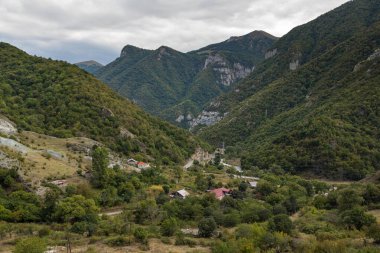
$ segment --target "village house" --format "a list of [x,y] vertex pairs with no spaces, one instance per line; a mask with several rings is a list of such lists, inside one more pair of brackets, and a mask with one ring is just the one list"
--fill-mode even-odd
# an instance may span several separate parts
[[184,189],[177,191],[171,194],[170,196],[173,198],[185,199],[186,197],[190,195],[189,192],[188,192]]
[[142,162],[140,161],[141,162],[137,162],[137,168],[141,169],[145,169],[150,168],[150,165],[147,163]]
[[212,193],[215,194],[215,198],[219,199],[217,200],[222,200],[225,196],[230,195],[231,191],[230,189],[224,188],[218,188],[216,189],[215,189],[208,191]]
[[259,182],[255,181],[250,181],[249,183],[250,187],[255,188],[257,187],[257,183]]
[[139,161],[137,161],[134,159],[131,158],[127,160],[127,162],[129,165],[136,166],[138,162]]

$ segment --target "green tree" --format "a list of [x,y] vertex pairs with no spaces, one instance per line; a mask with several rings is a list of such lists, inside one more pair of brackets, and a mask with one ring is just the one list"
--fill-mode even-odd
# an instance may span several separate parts
[[199,233],[198,231],[199,236],[204,237],[211,237],[216,229],[217,227],[217,225],[214,219],[215,218],[209,217],[205,218],[204,218],[199,221],[198,225]]
[[256,190],[257,192],[264,196],[268,196],[270,194],[275,191],[275,186],[267,181],[261,180],[262,181],[258,182]]
[[141,201],[134,212],[135,218],[135,222],[139,224],[144,224],[150,222],[151,222],[157,217],[158,213],[158,209],[155,201],[153,200],[144,200],[146,201]]
[[109,179],[108,170],[109,160],[108,156],[108,152],[105,148],[99,147],[95,147],[92,151],[92,182],[95,187],[104,188],[108,183]]
[[216,153],[215,156],[214,161],[214,165],[217,166],[221,163],[221,154],[220,153]]
[[363,203],[363,199],[356,190],[351,188],[349,188],[342,190],[339,194],[339,195],[337,199],[338,207],[340,211],[343,211],[351,209],[357,206],[359,206]]
[[29,238],[21,239],[21,240],[17,242],[15,248],[14,253],[42,253],[46,251],[47,246],[44,240],[37,237],[31,237]]
[[369,226],[372,224],[376,222],[375,216],[368,214],[367,215],[361,207],[354,207],[353,209],[347,210],[341,213],[340,218],[341,216],[341,222],[347,227],[353,229],[353,228],[360,229],[365,226]]
[[271,231],[275,231],[284,232],[289,234],[290,233],[293,226],[292,222],[288,216],[284,214],[278,214],[280,215],[276,215],[272,218],[270,220],[268,224],[269,228]]
[[109,186],[101,191],[100,202],[102,206],[106,206],[111,207],[116,205],[119,201],[118,193],[116,188],[111,186]]
[[58,202],[54,212],[53,217],[58,221],[69,222],[73,224],[73,228],[74,232],[86,232],[90,235],[94,232],[96,225],[98,221],[98,212],[99,210],[95,203],[93,199],[86,199],[80,195],[74,195],[74,196],[63,199]]
[[161,234],[164,236],[173,236],[178,229],[178,224],[176,219],[174,218],[168,218],[163,221],[161,225]]
[[144,228],[140,228],[140,227],[135,229],[133,234],[136,240],[141,243],[145,244],[149,241],[147,241],[148,237],[148,233]]

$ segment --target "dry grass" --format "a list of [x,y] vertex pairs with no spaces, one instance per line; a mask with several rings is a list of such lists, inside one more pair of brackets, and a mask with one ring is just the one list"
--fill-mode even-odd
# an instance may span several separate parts
[[379,223],[380,225],[380,209],[375,209],[377,210],[372,210],[367,213],[369,213],[376,217],[377,223]]
[[[68,143],[80,145],[92,146],[97,142],[86,138],[70,138],[66,139],[53,137],[25,131],[21,133],[19,137],[22,143],[34,149],[26,155],[25,158],[27,170],[22,171],[26,179],[31,181],[40,180],[50,177],[59,178],[67,178],[76,177],[76,171],[80,168],[90,167],[91,161],[85,158],[85,154],[83,154],[70,150],[67,146]],[[46,154],[46,150],[52,150],[64,156],[61,159],[57,159]]]
[[[111,247],[99,242],[95,244],[90,244],[87,242],[83,245],[72,245],[72,253],[85,253],[88,249],[92,248],[95,252],[102,253],[123,253],[128,252],[135,253],[139,252],[156,253],[190,253],[194,252],[201,253],[208,253],[212,251],[209,248],[201,246],[192,247],[184,246],[178,246],[174,245],[174,239],[171,244],[165,244],[158,239],[149,239],[149,249],[144,249],[143,251],[142,245],[134,244],[130,246],[120,247]],[[0,241],[0,253],[11,253],[14,247],[5,242],[7,241]],[[65,247],[56,247],[57,253],[66,253]]]

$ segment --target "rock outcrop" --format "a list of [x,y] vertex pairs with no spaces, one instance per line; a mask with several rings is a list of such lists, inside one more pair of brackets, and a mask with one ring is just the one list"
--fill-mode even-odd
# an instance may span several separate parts
[[0,117],[0,133],[7,135],[12,135],[17,133],[17,129],[13,123],[6,118],[1,116]]
[[265,54],[265,59],[269,59],[273,57],[277,54],[277,48],[274,49],[270,51],[267,51]]
[[356,72],[360,70],[364,65],[365,63],[373,60],[377,58],[380,58],[380,49],[376,49],[373,54],[372,54],[365,60],[356,64],[353,71]]
[[223,117],[219,112],[213,111],[202,111],[202,113],[198,115],[198,116],[191,121],[189,122],[190,128],[191,129],[199,125],[204,125],[209,126],[214,124],[221,120]]
[[234,64],[229,62],[219,54],[210,55],[206,58],[203,69],[205,69],[211,66],[214,72],[218,73],[219,77],[219,81],[222,85],[229,86],[237,81],[246,77],[254,70],[254,66],[252,67],[244,66],[240,63],[235,62]]

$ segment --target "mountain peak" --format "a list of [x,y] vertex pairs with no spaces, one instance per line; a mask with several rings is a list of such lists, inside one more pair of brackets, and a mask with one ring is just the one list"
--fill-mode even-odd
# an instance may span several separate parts
[[77,65],[89,65],[87,66],[91,65],[101,67],[102,67],[104,66],[100,63],[94,60],[87,60],[89,61],[84,61],[76,63],[74,64]]
[[121,57],[128,56],[126,55],[137,53],[143,51],[147,51],[147,49],[140,48],[132,45],[127,44],[122,50],[120,56]]
[[275,40],[279,39],[278,38],[264,31],[260,30],[256,30],[254,31],[249,33],[245,35],[239,36],[232,36],[225,42],[237,41],[249,38],[252,39],[258,39],[269,38]]
[[89,73],[93,74],[97,71],[103,67],[103,65],[93,60],[88,60],[90,61],[86,61],[75,63],[75,65],[76,65],[80,68],[88,72]]

